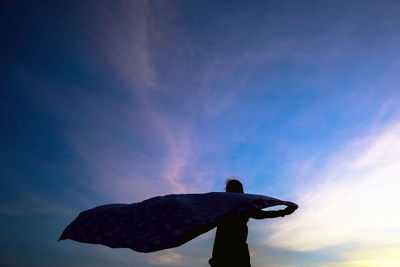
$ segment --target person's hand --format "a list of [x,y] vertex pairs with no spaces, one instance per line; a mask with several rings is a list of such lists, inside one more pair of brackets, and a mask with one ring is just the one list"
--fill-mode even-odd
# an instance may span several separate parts
[[298,205],[294,203],[290,202],[285,202],[285,203],[287,206],[283,211],[284,214],[287,215],[292,214],[298,207]]

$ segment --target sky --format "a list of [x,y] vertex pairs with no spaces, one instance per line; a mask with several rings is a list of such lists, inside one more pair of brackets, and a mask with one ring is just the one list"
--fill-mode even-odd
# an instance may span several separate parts
[[56,242],[62,231],[81,211],[108,203],[135,203],[154,196],[182,193],[201,193],[224,190],[225,180],[230,176],[239,177],[247,193],[262,194],[298,203],[299,209],[288,217],[264,220],[250,220],[248,242],[253,266],[289,267],[383,267],[400,266],[400,216],[398,212],[400,181],[400,2],[394,1],[139,1],[3,1],[0,5],[0,80],[0,266],[206,266],[211,254],[215,230],[211,231],[178,248],[148,254],[69,241]]

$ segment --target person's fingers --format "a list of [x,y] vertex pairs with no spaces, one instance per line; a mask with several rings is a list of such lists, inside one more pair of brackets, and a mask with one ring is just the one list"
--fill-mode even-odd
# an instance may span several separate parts
[[284,204],[288,206],[288,207],[292,207],[297,209],[298,207],[298,205],[292,202],[288,201],[284,201]]
[[297,206],[287,206],[289,207],[285,208],[285,213],[288,214],[292,214],[297,208]]

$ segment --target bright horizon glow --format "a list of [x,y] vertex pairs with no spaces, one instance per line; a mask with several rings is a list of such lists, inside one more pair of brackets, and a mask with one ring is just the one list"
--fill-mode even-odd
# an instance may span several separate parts
[[313,188],[303,187],[299,184],[298,200],[300,207],[299,212],[284,221],[272,223],[271,234],[266,241],[267,244],[292,250],[311,251],[340,246],[348,247],[341,256],[346,260],[334,266],[400,266],[400,260],[399,253],[400,249],[400,214],[396,212],[400,197],[398,190],[400,186],[400,167],[399,163],[400,155],[400,120],[396,119],[380,129],[352,142],[341,152],[328,161],[325,169],[317,170],[318,166],[311,167],[313,172],[318,173]]

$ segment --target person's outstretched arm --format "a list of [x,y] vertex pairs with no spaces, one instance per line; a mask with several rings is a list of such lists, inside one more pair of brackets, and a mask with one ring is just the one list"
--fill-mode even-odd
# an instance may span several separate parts
[[281,210],[271,211],[257,210],[251,213],[250,216],[251,218],[258,219],[274,218],[278,217],[282,217],[286,215],[292,214],[298,207],[296,204],[289,202],[287,202],[288,206],[285,209]]

